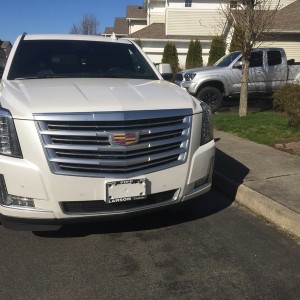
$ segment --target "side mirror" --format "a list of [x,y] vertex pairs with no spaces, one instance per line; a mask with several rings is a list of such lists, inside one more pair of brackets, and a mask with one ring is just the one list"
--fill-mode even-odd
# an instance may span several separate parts
[[171,67],[171,65],[170,64],[160,63],[162,64],[158,64],[157,67],[158,70],[164,79],[164,80],[171,81],[173,77],[173,73]]
[[237,69],[241,69],[242,67],[242,61],[238,61],[234,63],[233,68]]

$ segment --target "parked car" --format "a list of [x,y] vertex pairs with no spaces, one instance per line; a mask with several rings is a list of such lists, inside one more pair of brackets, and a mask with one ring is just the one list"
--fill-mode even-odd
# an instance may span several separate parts
[[[13,47],[4,71],[0,89],[0,220],[7,228],[34,230],[56,230],[66,223],[90,221],[96,219],[129,215],[176,205],[209,191],[211,186],[215,152],[210,108],[175,85],[162,78],[170,72],[170,66],[163,65],[157,69],[134,42],[124,39],[114,39],[97,36],[67,35],[24,35],[19,37]],[[167,74],[160,74],[158,70],[165,70]]]
[[[241,52],[237,51],[229,54],[223,57],[212,66],[185,70],[177,73],[176,80],[177,85],[187,90],[192,95],[210,105],[213,111],[217,111],[222,105],[223,99],[230,96],[235,96],[239,95],[241,87],[242,63],[242,56]],[[300,65],[292,60],[287,61],[286,52],[281,48],[257,48],[252,51],[250,59],[249,74],[249,79],[248,90],[250,95],[263,95],[271,93],[286,83],[300,80]]]

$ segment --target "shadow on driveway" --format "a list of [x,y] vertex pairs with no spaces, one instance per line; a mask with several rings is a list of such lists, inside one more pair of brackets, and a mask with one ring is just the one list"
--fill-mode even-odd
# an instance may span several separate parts
[[234,200],[236,196],[238,188],[244,181],[250,170],[244,165],[227,154],[216,148],[215,164],[213,180],[213,187],[215,188],[227,196]]

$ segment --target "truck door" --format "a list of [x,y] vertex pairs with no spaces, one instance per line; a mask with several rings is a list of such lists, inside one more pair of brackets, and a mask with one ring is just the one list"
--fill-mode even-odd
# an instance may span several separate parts
[[[263,62],[263,51],[253,51],[250,56],[249,75],[248,90],[250,93],[259,92],[265,92],[266,90],[266,79],[265,70]],[[241,88],[242,69],[240,68],[232,68],[232,77],[231,75],[233,92],[235,93],[239,93]],[[238,60],[242,61],[242,57]]]
[[266,85],[267,91],[270,92],[274,91],[284,84],[286,83],[287,77],[287,64],[286,59],[282,57],[282,54],[280,50],[268,50],[267,53],[267,65],[266,80],[267,78]]

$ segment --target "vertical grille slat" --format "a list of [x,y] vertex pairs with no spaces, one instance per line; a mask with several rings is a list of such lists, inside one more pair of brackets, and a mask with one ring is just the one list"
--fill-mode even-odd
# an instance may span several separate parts
[[157,171],[184,163],[186,159],[189,145],[192,117],[192,110],[187,109],[167,110],[131,112],[72,114],[38,114],[34,116],[50,168],[53,173],[77,176],[106,177],[131,176]]

